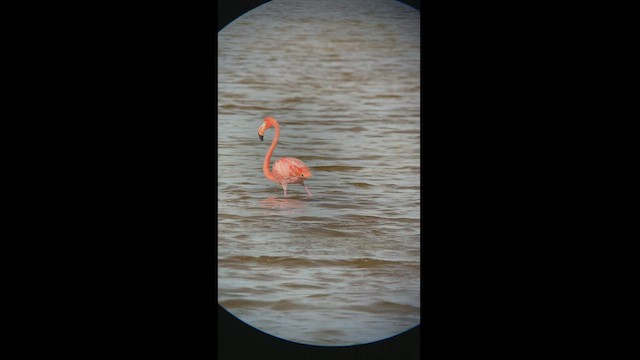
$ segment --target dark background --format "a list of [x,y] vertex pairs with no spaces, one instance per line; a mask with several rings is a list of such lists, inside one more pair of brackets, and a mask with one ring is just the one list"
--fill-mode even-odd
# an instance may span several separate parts
[[[20,286],[4,292],[16,304],[6,308],[19,320],[8,325],[13,335],[28,340],[22,350],[31,349],[73,357],[127,355],[187,358],[216,356],[216,338],[223,336],[222,355],[260,352],[260,357],[285,359],[336,358],[339,351],[319,353],[281,347],[270,340],[245,341],[238,347],[237,329],[220,315],[224,330],[217,331],[215,218],[216,140],[216,27],[212,22],[218,6],[113,4],[72,8],[55,5],[25,9],[30,21],[15,29],[9,37],[25,36],[18,49],[6,53],[14,63],[6,71],[20,80],[10,87],[11,96],[27,96],[5,123],[25,126],[28,136],[5,152],[10,162],[19,162],[19,170],[5,170],[6,178],[20,177],[22,187],[7,187],[7,192],[21,199],[9,213],[28,216],[5,240],[7,259],[19,258],[6,274]],[[582,103],[576,99],[588,92],[580,65],[589,57],[571,57],[569,45],[581,41],[580,28],[567,24],[575,9],[531,5],[429,4],[422,7],[422,122],[421,126],[422,248],[422,317],[420,356],[485,355],[512,358],[523,354],[548,355],[560,346],[569,354],[585,344],[570,337],[594,329],[588,315],[599,308],[583,309],[591,294],[573,295],[571,290],[581,283],[586,264],[574,265],[576,247],[565,244],[581,226],[573,218],[577,188],[588,177],[572,178],[571,172],[587,147],[568,146],[577,129],[564,123],[579,111],[598,109],[598,101]],[[395,344],[342,352],[352,358],[411,358],[415,353],[415,334]],[[7,139],[17,134],[7,129]]]

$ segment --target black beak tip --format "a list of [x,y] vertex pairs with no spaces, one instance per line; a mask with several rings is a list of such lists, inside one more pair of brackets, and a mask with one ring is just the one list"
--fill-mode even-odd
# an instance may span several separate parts
[[263,136],[261,135],[259,135],[260,140],[263,141]]

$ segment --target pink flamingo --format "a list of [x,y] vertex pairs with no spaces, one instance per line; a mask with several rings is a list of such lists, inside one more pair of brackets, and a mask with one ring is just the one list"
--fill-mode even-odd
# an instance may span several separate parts
[[302,161],[296,158],[286,157],[281,158],[276,161],[273,166],[273,172],[270,171],[270,160],[279,139],[280,128],[278,123],[274,117],[266,117],[258,130],[258,134],[261,141],[263,141],[263,136],[266,130],[271,127],[275,127],[275,135],[271,145],[265,157],[263,167],[263,172],[266,178],[281,185],[284,191],[284,196],[287,197],[287,184],[302,184],[310,197],[313,195],[304,183],[304,180],[312,177],[310,170]]

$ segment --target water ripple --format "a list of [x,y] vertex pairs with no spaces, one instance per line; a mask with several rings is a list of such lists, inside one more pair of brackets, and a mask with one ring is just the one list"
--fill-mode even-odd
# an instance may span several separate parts
[[[272,0],[237,19],[218,34],[218,197],[218,295],[220,304],[247,323],[273,335],[304,343],[345,345],[373,341],[403,332],[419,323],[420,271],[420,13],[395,0],[346,0],[342,1],[292,0]],[[265,116],[274,116],[281,124],[280,140],[271,160],[286,156],[299,158],[310,167],[314,178],[305,181],[314,195],[309,199],[301,185],[290,185],[286,199],[280,186],[265,179],[261,169],[275,132],[269,128],[262,143],[257,137],[257,128]]]

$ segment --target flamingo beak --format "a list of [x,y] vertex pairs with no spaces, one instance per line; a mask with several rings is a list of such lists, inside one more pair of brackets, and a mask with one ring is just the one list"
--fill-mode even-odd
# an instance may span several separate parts
[[260,140],[263,141],[263,136],[261,135],[259,135]]

